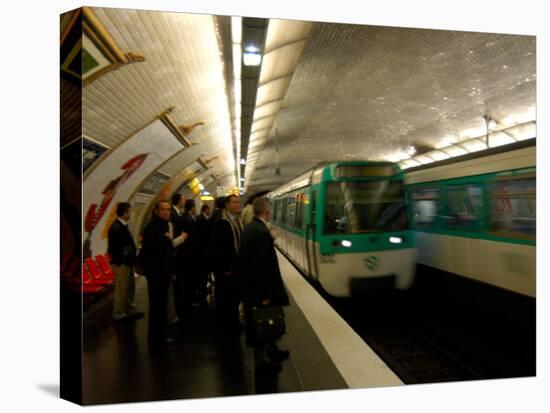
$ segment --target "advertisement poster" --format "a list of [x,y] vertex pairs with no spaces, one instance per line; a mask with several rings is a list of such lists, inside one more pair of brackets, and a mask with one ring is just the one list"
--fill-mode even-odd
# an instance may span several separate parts
[[85,180],[83,185],[84,241],[83,249],[85,257],[106,253],[107,245],[107,233],[110,226],[116,217],[116,206],[118,202],[127,202],[149,175],[168,159],[183,149],[183,145],[161,120],[155,120],[107,154],[103,159]]

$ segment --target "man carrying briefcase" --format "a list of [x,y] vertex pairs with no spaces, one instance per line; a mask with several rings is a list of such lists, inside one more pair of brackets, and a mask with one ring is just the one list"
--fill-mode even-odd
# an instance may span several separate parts
[[289,352],[278,349],[275,343],[284,332],[284,315],[282,307],[289,305],[289,299],[283,283],[274,246],[273,238],[266,224],[269,220],[270,213],[268,201],[265,197],[255,198],[253,205],[254,219],[243,231],[239,261],[240,288],[245,307],[247,319],[247,343],[255,348],[256,373],[276,373],[281,371],[282,367],[279,363],[289,357]]

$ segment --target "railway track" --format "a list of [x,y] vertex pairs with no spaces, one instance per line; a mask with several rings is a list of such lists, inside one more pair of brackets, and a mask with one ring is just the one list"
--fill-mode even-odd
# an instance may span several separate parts
[[[401,379],[407,384],[428,383],[518,377],[534,375],[534,364],[523,360],[518,362],[516,348],[503,340],[504,333],[494,327],[490,319],[486,319],[480,314],[475,320],[468,316],[456,316],[449,308],[433,306],[428,302],[418,303],[418,296],[411,292],[398,292],[359,299],[336,299],[325,294],[325,298],[333,307]],[[521,349],[520,354],[525,353],[525,349]],[[466,308],[464,313],[469,314]]]
[[[505,299],[495,299],[502,291],[480,290],[469,285],[445,284],[435,284],[431,281],[443,278],[427,279],[406,291],[377,292],[366,296],[350,298],[335,298],[326,293],[318,284],[307,277],[295,267],[325,299],[406,384],[427,383],[535,376],[536,372],[534,308]],[[510,317],[510,313],[518,313],[518,317]]]

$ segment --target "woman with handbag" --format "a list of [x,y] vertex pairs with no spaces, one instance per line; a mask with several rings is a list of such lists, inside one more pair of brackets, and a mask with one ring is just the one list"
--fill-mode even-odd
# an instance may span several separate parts
[[256,373],[275,373],[281,371],[282,367],[278,363],[289,357],[289,352],[278,349],[275,343],[285,332],[284,314],[281,307],[289,305],[289,299],[281,275],[274,246],[273,238],[267,226],[270,215],[269,204],[265,197],[255,198],[253,205],[254,218],[250,224],[245,227],[242,237],[239,260],[239,284],[247,316],[247,344],[255,348]]

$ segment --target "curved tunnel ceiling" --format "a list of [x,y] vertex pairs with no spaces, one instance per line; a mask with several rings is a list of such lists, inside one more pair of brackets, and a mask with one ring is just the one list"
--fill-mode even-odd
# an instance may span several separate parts
[[[448,143],[459,142],[485,134],[484,114],[497,120],[497,129],[535,120],[535,93],[536,85],[535,38],[530,36],[397,28],[359,25],[272,20],[268,25],[264,64],[288,51],[286,67],[271,64],[271,71],[260,78],[247,157],[244,188],[249,192],[272,189],[290,180],[319,161],[334,159],[391,159],[398,153],[413,145],[420,154]],[[232,111],[232,98],[227,71],[233,64],[233,56],[225,52],[228,41],[216,16],[117,9],[93,8],[94,13],[121,49],[139,52],[146,60],[122,67],[95,80],[83,89],[83,135],[110,148],[115,146],[170,107],[174,108],[170,116],[177,125],[190,125],[202,121],[204,125],[195,127],[188,135],[190,142],[198,143],[158,167],[161,172],[173,177],[198,157],[214,160],[208,166],[218,179],[209,185],[235,186],[237,182],[234,127],[236,120]],[[278,158],[280,176],[274,174],[275,162]],[[275,153],[275,132],[280,150]]]
[[83,89],[83,135],[112,148],[170,107],[174,108],[170,115],[176,125],[192,125],[197,122],[205,122],[189,132],[188,139],[197,144],[168,161],[158,169],[171,176],[176,174],[193,160],[202,155],[206,158],[215,158],[215,162],[209,165],[224,185],[235,185],[233,143],[224,74],[225,56],[221,53],[215,16],[118,9],[91,8],[121,50],[137,50],[144,56],[145,61],[115,70],[99,78]]
[[[249,156],[253,162],[247,170],[247,193],[271,189],[286,182],[320,161],[332,159],[393,159],[396,153],[411,146],[424,151],[486,134],[483,115],[488,115],[497,121],[496,130],[535,120],[536,67],[535,62],[535,37],[527,36],[321,23],[315,23],[268,137],[264,133],[251,140]],[[275,130],[278,134],[280,176],[274,175],[275,145]]]

